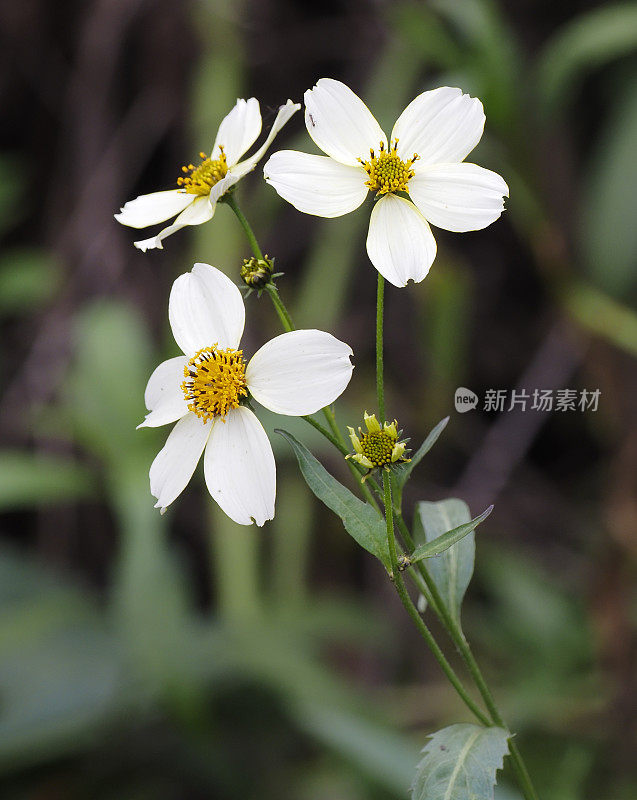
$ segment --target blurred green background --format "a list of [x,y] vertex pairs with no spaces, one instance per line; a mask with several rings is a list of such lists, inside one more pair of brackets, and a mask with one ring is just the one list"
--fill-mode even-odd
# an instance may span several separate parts
[[[267,129],[279,104],[301,96],[321,76],[339,77],[364,97],[387,131],[408,100],[429,87],[456,85],[484,100],[487,133],[471,159],[504,175],[512,191],[506,215],[485,231],[463,235],[436,232],[439,254],[426,281],[401,291],[388,287],[386,317],[388,408],[417,444],[443,415],[452,420],[405,493],[407,518],[416,500],[461,496],[476,514],[493,501],[497,508],[478,534],[476,573],[465,604],[465,627],[545,800],[633,800],[637,795],[637,593],[635,587],[637,552],[637,223],[637,4],[468,0],[455,2],[147,0],[23,0],[1,5],[0,298],[0,429],[0,796],[9,800],[388,800],[405,797],[427,732],[469,718],[417,637],[381,570],[304,487],[285,443],[272,433],[279,469],[276,520],[262,529],[237,527],[212,506],[199,473],[167,514],[160,518],[148,490],[148,468],[169,429],[134,431],[144,414],[143,390],[154,365],[177,352],[166,321],[170,283],[197,260],[215,264],[235,279],[247,248],[231,211],[221,206],[213,222],[167,239],[164,250],[142,254],[131,246],[137,232],[119,226],[111,216],[128,198],[173,186],[181,164],[212,145],[218,123],[239,97],[259,97]],[[264,247],[285,274],[278,285],[299,326],[329,329],[354,347],[355,377],[337,409],[340,424],[358,425],[364,409],[373,410],[375,274],[363,251],[368,209],[334,221],[301,216],[263,183],[259,168],[237,191]],[[486,388],[600,388],[597,412],[455,413],[455,387]],[[251,352],[280,329],[266,298],[249,297],[245,350]],[[342,463],[301,420],[282,420],[343,481],[349,480]],[[312,150],[298,114],[273,146]],[[497,800],[518,798],[505,770]],[[270,430],[282,421],[262,415]]]

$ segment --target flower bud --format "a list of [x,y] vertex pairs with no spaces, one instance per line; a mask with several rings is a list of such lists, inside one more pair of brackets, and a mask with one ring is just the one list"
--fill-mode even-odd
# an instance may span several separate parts
[[273,273],[274,261],[266,255],[261,259],[254,257],[244,260],[240,272],[240,277],[247,286],[252,289],[262,289],[271,281]]

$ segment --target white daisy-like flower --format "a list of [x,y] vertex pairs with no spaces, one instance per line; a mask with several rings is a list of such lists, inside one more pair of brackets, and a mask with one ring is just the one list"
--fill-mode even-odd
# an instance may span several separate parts
[[265,178],[283,198],[303,212],[324,217],[337,217],[353,211],[363,203],[369,191],[375,192],[377,200],[372,210],[367,241],[367,252],[372,263],[388,281],[397,286],[405,286],[410,279],[419,282],[426,276],[436,255],[436,243],[429,224],[451,231],[460,232],[482,229],[496,220],[504,209],[503,197],[508,195],[508,186],[499,174],[464,160],[481,139],[485,121],[482,103],[456,88],[444,87],[421,93],[403,111],[393,128],[389,142],[373,115],[360,98],[344,84],[333,79],[321,78],[314,88],[305,92],[305,122],[310,136],[327,157],[291,151],[281,151],[271,155],[264,168]]
[[169,303],[169,318],[174,338],[184,354],[162,362],[150,376],[144,397],[149,413],[139,427],[154,427],[177,422],[150,469],[150,486],[161,512],[177,498],[189,481],[203,452],[205,480],[210,494],[226,514],[237,523],[262,525],[274,516],[276,472],[272,448],[260,421],[245,403],[250,397],[277,414],[301,416],[313,413],[333,402],[345,389],[352,375],[351,348],[330,334],[319,330],[299,330],[279,335],[262,346],[246,364],[239,346],[245,322],[245,310],[240,290],[219,270],[207,264],[195,264],[192,271],[179,276],[172,286]]
[[266,152],[276,135],[301,106],[289,100],[279,110],[269,134],[263,145],[252,155],[242,161],[238,161],[250,148],[261,133],[262,123],[259,102],[255,97],[247,100],[238,99],[234,107],[221,122],[211,154],[199,153],[202,163],[196,166],[192,164],[182,167],[183,175],[176,180],[179,188],[140,196],[126,203],[115,217],[120,223],[135,228],[143,228],[164,222],[172,217],[176,217],[173,223],[151,238],[134,242],[135,246],[143,251],[154,248],[163,249],[162,240],[186,226],[203,224],[213,217],[217,202],[232,186],[253,169]]

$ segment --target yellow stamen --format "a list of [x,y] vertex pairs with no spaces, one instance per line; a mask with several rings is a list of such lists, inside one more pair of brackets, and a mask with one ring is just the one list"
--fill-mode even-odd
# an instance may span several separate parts
[[228,412],[240,405],[241,399],[248,396],[245,375],[245,363],[242,356],[242,351],[230,349],[220,350],[216,344],[210,347],[201,349],[192,357],[184,368],[185,379],[180,386],[188,403],[188,408],[205,422],[216,417],[225,417]]
[[182,166],[181,170],[186,174],[190,172],[191,174],[186,177],[178,177],[177,184],[189,193],[200,195],[208,195],[214,185],[227,175],[228,170],[226,158],[223,146],[220,146],[220,153],[218,158],[214,160],[208,157],[202,152],[199,154],[202,159],[202,163],[196,167],[192,163],[187,166]]
[[392,463],[392,452],[397,440],[383,431],[370,433],[364,434],[360,439],[362,453],[374,467],[381,467]]
[[389,472],[391,464],[410,461],[403,456],[406,451],[406,442],[397,441],[403,431],[398,431],[398,424],[396,420],[391,423],[386,421],[381,425],[374,414],[370,415],[365,412],[364,421],[367,431],[365,432],[359,427],[357,436],[353,428],[347,426],[355,453],[345,456],[357,462],[371,471],[376,468],[383,468]]
[[393,144],[387,152],[382,141],[377,156],[374,150],[370,149],[370,159],[366,161],[359,159],[368,175],[368,179],[365,183],[371,191],[375,191],[377,195],[382,195],[402,191],[408,191],[408,182],[415,174],[412,166],[419,157],[416,153],[408,161],[403,161],[397,154],[398,139],[395,139]]

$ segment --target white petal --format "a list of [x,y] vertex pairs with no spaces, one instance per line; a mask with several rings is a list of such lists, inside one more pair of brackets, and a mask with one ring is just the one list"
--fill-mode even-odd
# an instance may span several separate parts
[[350,212],[359,207],[366,197],[369,190],[365,185],[366,173],[360,165],[356,167],[344,165],[328,157],[307,154],[289,150],[278,152],[272,155],[264,167],[264,177],[275,189],[280,196],[302,212],[324,217],[336,217]]
[[231,173],[239,178],[246,174],[254,168],[258,162],[264,155],[277,134],[289,120],[300,108],[300,104],[294,102],[288,99],[287,103],[280,107],[274,122],[268,136],[263,144],[253,155],[241,162],[231,168]]
[[166,238],[184,227],[191,225],[199,225],[211,219],[214,214],[215,208],[215,204],[210,202],[210,198],[207,196],[195,196],[195,198],[175,220],[171,225],[161,231],[155,236],[148,239],[134,242],[135,247],[145,252],[149,249],[163,249],[162,241]]
[[187,356],[191,357],[199,350],[216,344],[220,349],[237,348],[242,335],[245,321],[245,308],[240,291],[224,273],[210,265],[197,263],[191,271],[178,277],[173,284],[169,300],[169,318],[175,341]]
[[182,190],[167,190],[140,196],[128,202],[121,208],[120,213],[114,215],[115,219],[123,225],[139,229],[160,223],[180,213],[193,202],[195,196]]
[[436,253],[436,243],[427,221],[413,204],[399,196],[388,194],[381,198],[375,205],[371,215],[367,243],[367,253],[374,266],[389,282],[398,287],[405,286],[410,279],[419,282],[425,278],[434,260]]
[[188,483],[195,469],[213,427],[211,423],[205,423],[193,413],[189,413],[178,421],[171,432],[163,448],[157,455],[150,468],[150,486],[152,495],[158,500],[154,506],[162,511],[176,499]]
[[352,375],[353,366],[350,361],[352,351],[349,346],[328,333],[316,330],[300,330],[279,335],[262,346],[251,359],[246,369],[246,381],[250,392],[259,403],[276,413],[295,416],[311,414],[330,404],[344,391]]
[[187,405],[181,385],[184,379],[184,370],[187,360],[184,356],[179,356],[163,362],[157,367],[149,378],[144,397],[145,403],[150,413],[146,415],[145,419],[138,427],[157,427],[177,420],[188,413]]
[[248,100],[238,99],[235,105],[222,121],[219,127],[213,148],[211,157],[215,159],[219,157],[220,146],[223,146],[228,166],[236,164],[241,156],[250,148],[260,134],[262,125],[259,103],[255,97]]
[[245,407],[238,407],[227,414],[225,421],[216,420],[204,457],[204,468],[206,483],[210,494],[228,516],[238,524],[249,525],[254,521],[259,527],[274,516],[276,485],[276,468],[271,446],[263,427],[252,411]]
[[216,183],[212,188],[208,200],[214,206],[223,195],[234,185],[239,181],[240,176],[229,172],[226,176]]
[[480,141],[485,123],[485,117],[482,103],[478,99],[462,93],[460,88],[443,87],[420,94],[412,101],[401,114],[393,129],[391,139],[398,139],[398,153],[405,161],[416,153],[420,156],[417,165],[454,162],[462,161]]
[[419,170],[409,182],[409,193],[418,208],[431,224],[450,231],[461,232],[482,229],[496,220],[504,209],[504,196],[508,196],[508,186],[499,174],[473,164],[464,162],[460,163],[433,165]]
[[305,119],[308,132],[320,149],[339,162],[354,166],[358,164],[358,158],[368,159],[370,148],[378,151],[381,141],[387,146],[386,136],[371,112],[359,97],[348,87],[339,81],[327,78],[321,78],[314,88],[305,92]]

